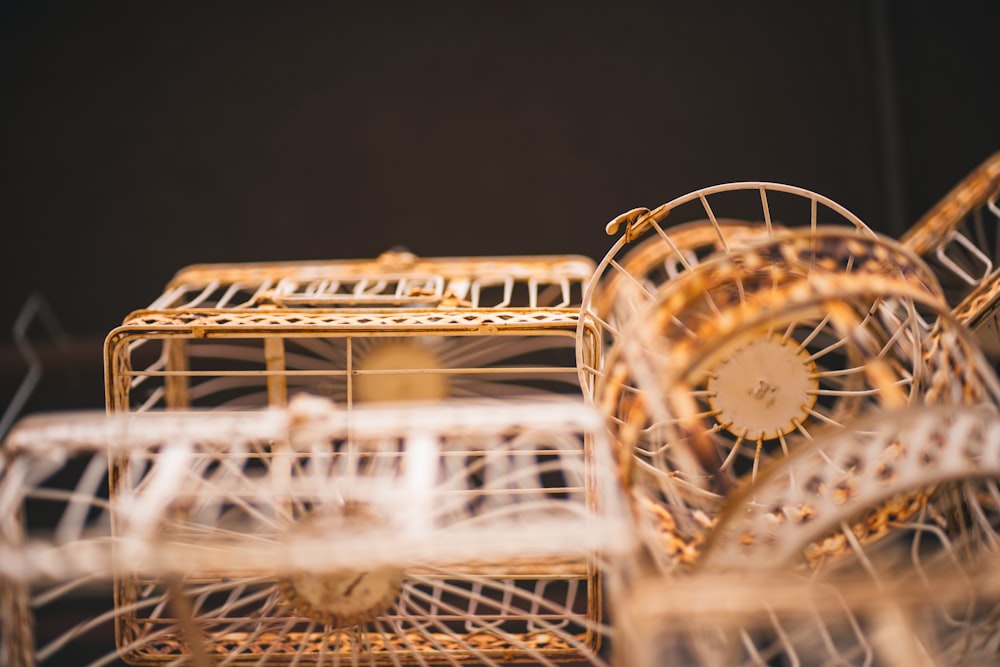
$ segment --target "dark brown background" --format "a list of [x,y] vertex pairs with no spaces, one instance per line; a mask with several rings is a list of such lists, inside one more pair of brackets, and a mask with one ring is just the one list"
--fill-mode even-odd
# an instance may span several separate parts
[[[696,188],[734,180],[773,180],[811,188],[847,206],[876,228],[896,235],[1000,144],[997,33],[1000,3],[989,1],[945,4],[871,0],[619,4],[506,0],[475,2],[229,3],[7,3],[0,6],[0,218],[3,228],[0,334],[3,338],[30,292],[41,291],[76,344],[75,362],[50,362],[45,385],[62,393],[48,404],[101,405],[100,338],[131,309],[147,304],[177,269],[193,262],[365,257],[400,243],[423,255],[576,252],[599,258],[611,244],[602,225],[621,210],[660,203]],[[24,371],[8,342],[0,351],[0,376],[16,380]]]
[[29,293],[44,294],[69,336],[63,349],[38,336],[46,374],[27,410],[103,406],[101,339],[129,310],[148,304],[177,269],[193,262],[370,257],[397,243],[423,254],[583,253],[599,259],[612,243],[602,230],[608,218],[638,205],[653,206],[696,188],[734,180],[775,180],[814,189],[848,207],[877,229],[896,236],[973,167],[1000,147],[999,2],[942,3],[871,0],[604,3],[524,0],[318,3],[0,2],[0,390],[0,407],[6,404],[26,370],[7,333]]

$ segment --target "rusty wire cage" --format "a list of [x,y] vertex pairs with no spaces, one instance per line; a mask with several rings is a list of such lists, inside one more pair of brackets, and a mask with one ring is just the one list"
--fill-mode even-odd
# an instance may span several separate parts
[[[579,395],[575,346],[583,288],[593,272],[593,261],[577,256],[421,259],[402,251],[389,251],[375,260],[196,266],[181,271],[149,308],[132,313],[107,339],[105,350],[107,406],[115,411],[284,405],[290,395],[301,391],[329,398],[348,407],[362,402],[560,394]],[[593,348],[592,336],[584,335],[584,348]]]
[[564,399],[338,409],[322,398],[300,396],[288,409],[30,417],[13,430],[5,446],[8,455],[0,482],[5,664],[174,665],[378,664],[501,665],[509,662],[605,664],[601,649],[610,632],[602,616],[598,560],[628,551],[632,542],[625,503],[618,490],[600,416],[582,404]]

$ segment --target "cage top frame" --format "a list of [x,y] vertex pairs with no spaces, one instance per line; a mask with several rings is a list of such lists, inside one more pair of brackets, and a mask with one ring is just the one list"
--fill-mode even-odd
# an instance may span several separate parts
[[[200,264],[181,269],[147,309],[152,310],[172,310],[210,307],[219,310],[251,310],[287,307],[360,309],[442,307],[473,308],[486,307],[503,308],[509,305],[516,285],[524,289],[526,305],[531,308],[550,306],[577,308],[586,284],[594,273],[595,261],[582,255],[528,255],[522,256],[421,258],[407,251],[390,250],[373,259]],[[503,294],[496,303],[485,304],[480,290],[489,287],[501,288]],[[539,295],[541,286],[548,286],[557,294]]]

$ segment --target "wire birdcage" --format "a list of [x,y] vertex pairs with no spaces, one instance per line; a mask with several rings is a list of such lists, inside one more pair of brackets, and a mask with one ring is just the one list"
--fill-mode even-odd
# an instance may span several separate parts
[[422,259],[405,252],[389,252],[374,260],[197,266],[182,270],[150,308],[134,312],[108,336],[105,349],[108,406],[115,411],[284,405],[289,395],[301,391],[328,397],[349,407],[362,402],[556,394],[579,395],[574,346],[583,287],[592,274],[593,261],[577,256]]
[[143,413],[135,415],[66,415],[25,420],[10,434],[0,490],[0,570],[4,591],[4,664],[81,664],[272,665],[276,664],[497,665],[510,662],[606,664],[600,653],[610,631],[603,619],[598,561],[631,548],[627,507],[618,490],[600,416],[582,404],[564,399],[336,409],[323,399],[302,396],[286,410]]

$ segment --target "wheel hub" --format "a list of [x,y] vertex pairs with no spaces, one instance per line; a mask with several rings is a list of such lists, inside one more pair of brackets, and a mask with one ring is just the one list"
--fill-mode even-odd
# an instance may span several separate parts
[[712,370],[707,385],[710,405],[720,425],[738,437],[773,439],[790,432],[807,419],[815,403],[818,386],[816,366],[805,349],[792,339],[773,334],[769,337],[751,340],[721,359]]

